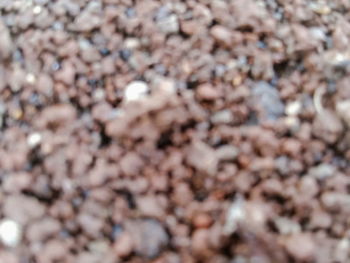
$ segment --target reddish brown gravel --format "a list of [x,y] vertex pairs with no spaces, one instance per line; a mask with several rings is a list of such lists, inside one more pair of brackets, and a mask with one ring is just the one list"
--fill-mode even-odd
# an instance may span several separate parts
[[55,0],[0,0],[0,263],[116,263],[120,262],[185,263],[279,263],[283,262],[318,263],[350,262],[350,30],[350,2],[346,0],[321,1],[243,0],[137,0]]

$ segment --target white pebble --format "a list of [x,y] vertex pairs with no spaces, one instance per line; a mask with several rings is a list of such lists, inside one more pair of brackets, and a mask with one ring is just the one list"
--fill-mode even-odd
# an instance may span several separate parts
[[42,7],[38,5],[33,8],[33,13],[36,15],[40,14],[42,11]]
[[29,135],[27,139],[27,142],[30,147],[34,147],[40,144],[40,143],[42,139],[42,138],[41,134],[37,133],[33,133]]
[[350,109],[350,100],[347,100],[343,101],[337,102],[336,106],[336,110],[338,114],[345,122],[348,126],[349,128],[350,126],[350,113],[349,115]]
[[224,234],[229,235],[233,233],[237,230],[238,226],[238,224],[244,220],[246,216],[246,212],[244,206],[244,201],[243,197],[239,196],[238,197],[234,202],[233,200],[233,202],[229,208],[226,217],[226,221],[223,228]]
[[291,116],[295,116],[299,114],[302,108],[302,105],[300,101],[293,101],[289,103],[288,104],[286,107],[285,111],[287,115]]
[[136,38],[127,38],[124,42],[124,44],[125,48],[130,49],[135,49],[139,48],[141,44],[139,40]]
[[26,80],[28,84],[34,84],[36,80],[36,78],[34,74],[30,73],[29,72],[26,76]]
[[134,101],[142,99],[144,97],[145,97],[149,90],[148,86],[145,82],[141,81],[133,81],[127,85],[125,89],[124,96],[125,102]]
[[3,244],[9,247],[14,247],[18,245],[21,239],[22,232],[20,227],[19,224],[12,220],[8,219],[5,219],[0,222],[0,239]]

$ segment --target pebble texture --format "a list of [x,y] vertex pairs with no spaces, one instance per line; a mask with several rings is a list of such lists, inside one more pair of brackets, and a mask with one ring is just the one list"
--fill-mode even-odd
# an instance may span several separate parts
[[181,263],[211,262],[215,263],[280,262],[312,263],[349,262],[350,164],[350,2],[346,0],[323,1],[239,0],[144,0],[140,1],[122,0],[55,0],[0,0],[0,262],[13,263],[115,263],[122,262]]

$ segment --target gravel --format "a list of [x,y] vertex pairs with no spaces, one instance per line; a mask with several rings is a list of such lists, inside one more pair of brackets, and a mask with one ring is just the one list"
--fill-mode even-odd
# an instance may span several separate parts
[[0,8],[0,208],[0,262],[12,263],[25,262],[49,263],[184,262],[301,262],[348,262],[350,247],[348,239],[350,200],[348,193],[350,184],[350,135],[349,104],[350,98],[349,1],[279,1],[275,0],[195,1],[135,1],[1,0]]

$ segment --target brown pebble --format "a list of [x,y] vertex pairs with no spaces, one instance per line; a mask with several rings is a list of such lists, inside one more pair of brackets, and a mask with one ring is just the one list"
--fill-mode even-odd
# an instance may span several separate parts
[[196,93],[199,99],[202,100],[206,100],[210,101],[218,99],[220,97],[220,93],[217,89],[217,88],[209,84],[201,84],[197,89]]
[[196,228],[208,228],[212,223],[212,219],[208,214],[204,213],[200,213],[194,216],[193,223]]
[[123,232],[118,238],[115,242],[113,246],[113,250],[114,250],[118,257],[122,257],[123,258],[128,256],[132,253],[133,249],[133,243],[132,236],[127,232]]
[[219,25],[216,25],[211,28],[210,33],[211,35],[217,42],[225,47],[231,47],[233,40],[232,42],[232,38],[231,31],[230,30],[224,27]]
[[297,260],[304,261],[308,260],[309,261],[313,259],[315,255],[316,251],[316,245],[312,238],[309,234],[305,234],[304,233],[300,234],[294,234],[286,238],[285,245],[287,250],[290,254],[293,257]]

